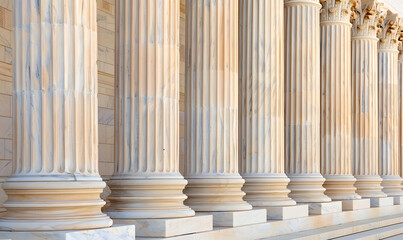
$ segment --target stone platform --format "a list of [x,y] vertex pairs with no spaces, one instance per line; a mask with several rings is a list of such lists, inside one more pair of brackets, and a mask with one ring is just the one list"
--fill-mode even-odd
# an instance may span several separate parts
[[214,227],[235,227],[260,223],[266,222],[266,218],[267,214],[265,209],[254,209],[252,210],[239,211],[225,212],[203,212],[197,213],[198,216],[202,216],[207,215],[213,216],[213,223]]
[[12,232],[0,231],[0,239],[23,240],[113,240],[134,240],[136,236],[135,231],[135,225],[126,225],[124,226],[113,226],[108,228],[88,230],[64,231],[43,232],[39,231],[37,232]]
[[[273,237],[272,239],[277,239],[280,235],[293,234],[304,231],[328,227],[335,227],[342,224],[352,223],[356,221],[368,220],[396,215],[403,214],[403,205],[394,205],[378,208],[372,208],[353,211],[348,211],[329,214],[319,215],[293,219],[283,220],[274,220],[263,223],[229,228],[217,227],[211,231],[195,234],[166,238],[168,240],[183,240],[204,239],[225,240],[229,239],[234,240],[252,240]],[[158,240],[163,238],[144,238],[138,237],[137,240]]]

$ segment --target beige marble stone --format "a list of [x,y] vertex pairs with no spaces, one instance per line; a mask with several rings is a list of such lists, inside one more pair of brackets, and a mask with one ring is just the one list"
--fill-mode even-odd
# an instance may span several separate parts
[[283,206],[267,207],[263,208],[266,209],[267,213],[267,219],[270,220],[282,220],[295,218],[306,217],[309,215],[309,206],[305,204],[301,205],[289,206]]
[[119,240],[132,240],[136,239],[136,228],[134,225],[118,226],[114,226],[107,228],[88,230],[64,231],[50,231],[46,232],[42,231],[30,232],[8,232],[0,231],[0,239],[21,240],[72,240],[110,240],[114,239]]
[[285,28],[285,130],[285,169],[290,181],[288,187],[291,191],[289,196],[299,203],[318,202],[329,202],[331,199],[324,194],[325,189],[321,186],[325,180],[320,173],[320,70],[319,66],[320,54],[320,7],[319,0],[284,0]]
[[383,8],[383,4],[376,0],[362,0],[358,11],[361,13],[353,19],[352,36],[352,164],[353,175],[357,180],[355,184],[358,194],[364,198],[377,197],[386,197],[386,194],[382,192],[381,179],[379,175],[378,124],[378,80],[377,33],[385,15]]
[[356,180],[352,175],[351,156],[351,107],[352,103],[351,96],[351,25],[350,20],[357,7],[358,0],[321,0],[322,7],[321,12],[321,57],[320,61],[321,97],[321,119],[320,123],[321,133],[321,143],[320,147],[321,155],[321,172],[326,180],[323,186],[326,190],[325,194],[333,200],[361,199],[362,197],[356,194],[354,184]]
[[370,198],[370,201],[371,207],[381,207],[390,206],[394,205],[394,198],[392,197],[382,197],[376,198],[378,197],[372,197],[374,198]]
[[217,211],[213,212],[201,212],[197,214],[203,216],[207,214],[213,216],[213,223],[214,227],[235,227],[247,225],[263,223],[266,222],[266,216],[267,214],[265,209],[255,209],[251,210],[242,211],[220,212]]
[[[283,12],[283,0],[266,0],[262,1],[252,0],[241,0],[240,4],[239,43],[239,125],[239,153],[240,171],[245,183],[242,190],[246,193],[245,200],[255,207],[292,206],[296,205],[295,201],[288,197],[289,191],[287,187],[289,180],[284,171],[284,81],[284,64],[283,23],[284,19]],[[279,37],[274,38],[267,33],[274,34]]]
[[109,198],[111,204],[106,211],[114,219],[118,221],[128,221],[138,219],[152,219],[189,217],[194,216],[195,212],[183,203],[187,197],[182,193],[187,182],[179,172],[179,48],[179,0],[168,0],[162,5],[148,4],[148,0],[132,1],[119,0],[117,4],[117,38],[118,48],[116,52],[116,62],[118,66],[116,74],[116,132],[115,143],[116,147],[115,156],[116,166],[115,171],[108,184],[111,190]]
[[13,67],[13,135],[14,145],[13,150],[14,166],[13,173],[2,186],[9,197],[4,206],[8,213],[0,219],[0,230],[34,231],[93,229],[112,226],[112,220],[101,211],[104,201],[99,198],[105,185],[98,173],[97,84],[97,47],[96,2],[79,0],[44,1],[15,0],[13,10],[13,35],[15,41]]
[[371,203],[370,199],[353,199],[349,200],[342,200],[342,210],[345,211],[352,211],[364,209],[370,208],[371,204]]
[[[186,187],[185,193],[189,198],[184,202],[196,211],[211,212],[222,211],[227,212],[234,211],[249,210],[253,207],[242,199],[245,194],[241,189],[244,182],[238,172],[238,1],[219,0],[215,1],[203,0],[188,0],[186,4],[187,24],[186,49],[186,107],[185,138],[186,147],[185,152],[186,165],[185,176],[189,183]],[[204,22],[210,22],[210,24],[201,24]]]
[[188,234],[213,230],[213,215],[204,215],[202,216],[184,217],[180,218],[152,219],[153,218],[145,219],[122,219],[114,220],[114,224],[119,225],[125,225],[132,224],[136,226],[136,236],[141,237],[150,237],[154,238],[159,237],[163,237],[163,238],[176,236]]
[[319,215],[335,213],[343,211],[342,210],[342,202],[340,201],[332,201],[332,202],[312,203],[308,203],[309,210],[309,214],[312,215]]
[[401,187],[402,179],[399,175],[400,174],[398,148],[399,150],[398,141],[398,76],[398,38],[400,37],[403,21],[397,15],[389,11],[382,25],[381,31],[379,35],[378,52],[378,68],[379,94],[378,98],[379,108],[379,172],[383,180],[382,182],[383,190],[388,196],[402,196],[403,192]]

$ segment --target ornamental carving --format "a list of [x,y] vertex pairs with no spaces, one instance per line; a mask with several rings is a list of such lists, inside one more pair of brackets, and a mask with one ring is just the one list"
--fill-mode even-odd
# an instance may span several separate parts
[[331,21],[340,21],[349,22],[354,18],[357,8],[359,4],[360,0],[321,0],[320,3],[322,4],[321,15],[321,20],[322,22]]
[[403,24],[403,20],[397,16],[399,15],[394,13],[390,11],[388,11],[385,20],[384,20],[379,33],[378,36],[380,40],[379,43],[379,49],[396,50],[398,49],[399,42],[399,38],[401,35],[401,29],[402,31],[401,25]]
[[362,0],[358,5],[354,15],[352,31],[352,36],[355,37],[361,36],[366,37],[377,37],[377,35],[380,31],[380,28],[386,16],[387,12],[383,4],[377,0]]

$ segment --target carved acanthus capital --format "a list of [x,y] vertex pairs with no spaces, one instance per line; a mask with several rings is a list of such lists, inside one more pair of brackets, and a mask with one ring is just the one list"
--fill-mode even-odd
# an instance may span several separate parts
[[377,0],[361,0],[357,9],[355,18],[353,21],[352,35],[355,37],[361,36],[362,37],[371,37],[376,38],[382,24],[386,16],[387,11],[384,7],[383,3],[382,3]]
[[321,16],[321,22],[332,21],[337,21],[350,22],[353,17],[354,19],[355,13],[356,11],[360,1],[358,0],[320,0],[321,5],[322,3]]
[[388,10],[386,18],[381,26],[381,31],[380,31],[378,36],[380,40],[379,43],[379,49],[394,50],[398,50],[399,40],[401,33],[403,21],[402,19],[397,16],[399,15]]
[[398,46],[399,54],[399,61],[403,61],[403,26],[401,26],[401,30],[399,36]]

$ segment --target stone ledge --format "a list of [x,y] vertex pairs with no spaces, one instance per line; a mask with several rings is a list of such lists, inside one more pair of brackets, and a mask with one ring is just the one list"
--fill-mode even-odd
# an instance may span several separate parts
[[[395,205],[393,206],[389,206],[377,208],[372,208],[353,211],[349,211],[330,214],[312,216],[286,220],[274,220],[263,223],[237,227],[229,228],[214,228],[214,230],[202,233],[185,235],[165,239],[168,240],[185,240],[204,239],[225,240],[229,239],[234,240],[258,239],[278,236],[303,231],[332,226],[368,219],[373,219],[390,215],[403,214],[403,205]],[[161,240],[157,238],[138,238],[135,240]]]
[[394,205],[394,201],[393,197],[384,197],[382,198],[370,198],[371,203],[371,207],[383,207],[390,206]]
[[114,219],[115,224],[120,225],[128,224],[132,224],[136,226],[136,236],[143,237],[160,237],[164,238],[182,235],[207,231],[211,231],[213,228],[213,219],[211,215],[207,215],[203,216],[198,216],[179,218],[153,219],[144,219],[128,220]]
[[87,230],[61,231],[57,231],[19,232],[12,232],[0,231],[0,239],[25,240],[43,240],[47,239],[56,240],[109,240],[113,239],[126,240],[135,240],[135,225],[127,225],[125,226],[114,226],[107,228]]
[[342,200],[342,207],[343,211],[352,211],[357,210],[370,208],[370,199],[354,199],[350,200]]
[[309,207],[309,215],[318,215],[334,213],[341,212],[342,210],[342,202],[340,201],[331,201],[333,202],[314,203],[307,203],[307,204]]
[[309,215],[308,210],[308,205],[297,205],[293,206],[288,206],[268,207],[264,208],[267,212],[267,219],[274,220],[281,220],[297,218],[302,217],[306,217]]
[[198,212],[197,215],[201,216],[206,215],[213,215],[213,223],[214,227],[234,227],[253,224],[262,223],[266,222],[267,215],[265,209],[255,209],[251,210],[240,211],[226,212]]

